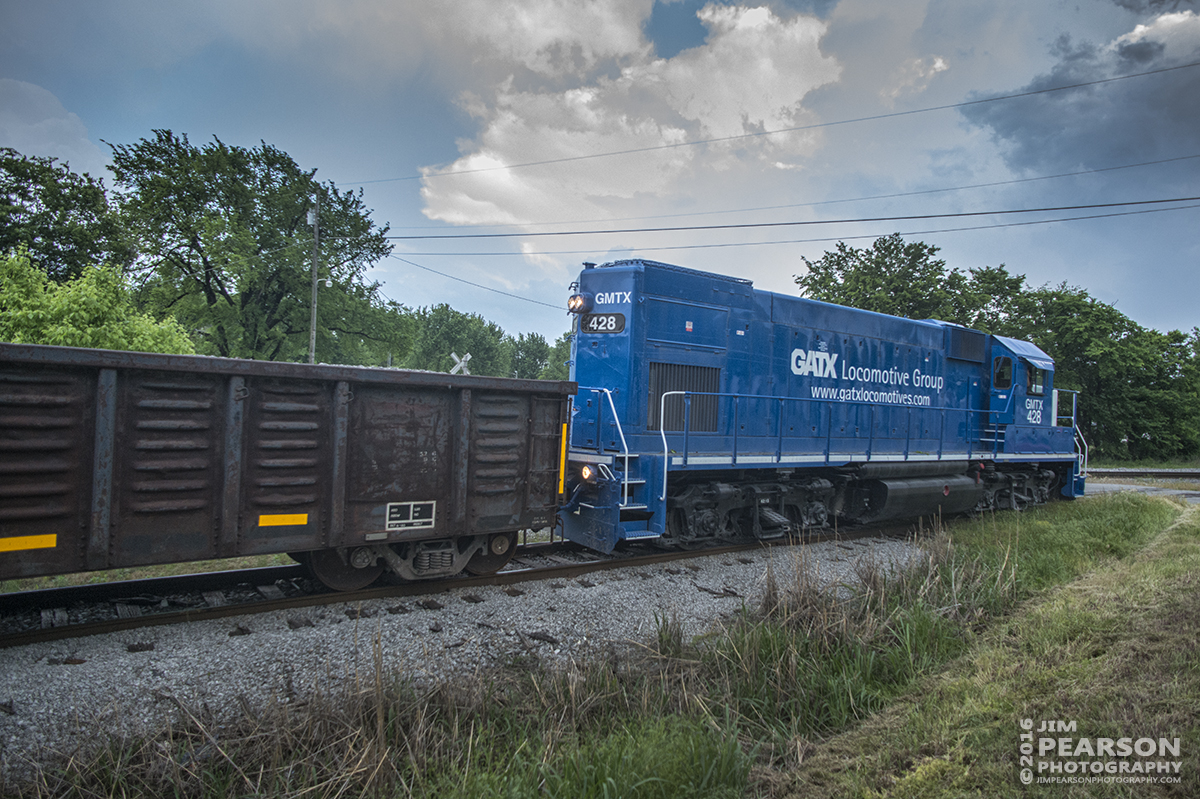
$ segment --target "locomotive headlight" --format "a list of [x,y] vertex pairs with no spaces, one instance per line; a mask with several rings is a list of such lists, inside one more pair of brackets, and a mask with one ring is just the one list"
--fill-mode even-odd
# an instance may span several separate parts
[[581,314],[587,313],[591,311],[593,307],[594,299],[591,294],[576,294],[571,296],[568,300],[567,306],[570,313]]
[[596,470],[592,465],[586,464],[581,468],[580,475],[585,482],[591,483],[595,481],[596,477]]

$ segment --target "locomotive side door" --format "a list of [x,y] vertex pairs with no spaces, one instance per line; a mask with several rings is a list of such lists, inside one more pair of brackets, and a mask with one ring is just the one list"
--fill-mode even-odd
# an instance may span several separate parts
[[1016,359],[1013,353],[1003,346],[994,345],[992,349],[990,386],[988,412],[985,427],[1013,424],[1014,420],[1015,401],[1014,396],[1016,388],[1014,377],[1016,366]]

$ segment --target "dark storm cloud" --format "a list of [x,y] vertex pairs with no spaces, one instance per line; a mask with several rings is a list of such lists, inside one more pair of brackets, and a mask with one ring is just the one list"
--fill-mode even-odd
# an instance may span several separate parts
[[[1096,168],[1200,153],[1200,67],[1187,67],[1152,75],[964,108],[963,115],[975,125],[990,128],[995,139],[1004,147],[1005,159],[1013,170],[1046,171],[1075,167]],[[1062,36],[1053,50],[1059,61],[1052,69],[1025,86],[996,94],[1030,92],[1152,71],[1200,61],[1200,18],[1190,12],[1164,15],[1107,45],[1077,44]]]
[[1137,13],[1145,13],[1150,12],[1159,13],[1184,9],[1196,6],[1196,0],[1112,0],[1117,5]]

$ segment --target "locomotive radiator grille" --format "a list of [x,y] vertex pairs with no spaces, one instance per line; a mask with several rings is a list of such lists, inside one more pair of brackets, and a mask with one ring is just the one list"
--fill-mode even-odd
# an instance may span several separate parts
[[[683,391],[710,394],[720,392],[720,368],[679,364],[651,362],[649,366],[649,401],[647,430],[683,431],[685,412],[685,398],[680,395],[667,397],[664,408],[663,395],[669,392]],[[689,418],[691,432],[716,432],[718,428],[718,398],[713,396],[692,396]]]

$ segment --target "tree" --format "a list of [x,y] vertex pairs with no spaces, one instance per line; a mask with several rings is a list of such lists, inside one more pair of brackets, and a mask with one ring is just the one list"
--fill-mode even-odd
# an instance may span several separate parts
[[171,318],[159,322],[135,309],[120,274],[112,267],[86,267],[80,276],[58,284],[50,281],[43,271],[35,267],[23,252],[0,259],[0,340],[12,342],[170,353],[191,353],[195,350],[183,329]]
[[807,272],[794,278],[804,294],[813,299],[914,319],[936,319],[1004,335],[1027,338],[1029,331],[1029,301],[1025,276],[1010,274],[1004,265],[963,271],[948,267],[944,260],[933,258],[940,248],[920,242],[905,243],[899,233],[875,240],[871,248],[859,250],[838,242],[835,252],[827,252],[816,262],[803,257]]
[[378,284],[365,281],[365,270],[392,250],[385,237],[389,226],[376,227],[358,192],[339,192],[332,183],[317,183],[314,170],[302,170],[290,156],[265,142],[252,149],[229,145],[218,139],[199,148],[168,130],[156,130],[153,137],[130,145],[111,145],[121,211],[141,245],[135,266],[143,282],[137,297],[144,307],[171,312],[195,338],[201,352],[233,357],[297,361],[306,358],[309,343],[313,230],[306,219],[316,197],[319,201],[320,278],[333,284],[319,289],[317,357],[320,361],[380,362],[380,354],[405,352],[412,327],[402,306],[381,299]]
[[522,333],[515,339],[509,339],[512,352],[511,361],[513,377],[527,379],[538,379],[548,366],[548,360],[551,350],[544,337],[536,333],[526,334]]
[[1035,301],[1023,275],[1009,273],[1004,264],[997,267],[986,266],[979,269],[968,269],[967,287],[957,304],[960,314],[958,318],[949,320],[980,330],[1021,339],[1030,339],[1035,330]]
[[123,233],[121,222],[111,207],[102,180],[73,172],[53,158],[25,156],[10,148],[0,148],[0,253],[24,248],[25,257],[55,281],[65,281],[80,275],[89,266],[104,263],[124,267],[133,261],[133,248]]
[[958,270],[947,270],[945,260],[933,259],[940,248],[919,242],[905,243],[899,234],[876,239],[871,248],[859,250],[838,242],[835,252],[827,252],[816,262],[803,257],[808,272],[795,278],[803,293],[810,298],[893,315],[918,319],[935,318],[951,321],[964,313],[959,306],[964,298],[967,280]]
[[1190,457],[1200,453],[1200,362],[1197,358],[1197,331],[1188,336],[1176,330],[1165,334],[1142,327],[1112,306],[1090,297],[1084,289],[1063,285],[1030,291],[1034,332],[1031,338],[1056,359],[1055,387],[1079,390],[1079,425],[1094,451],[1112,457],[1157,458]]
[[553,380],[570,380],[571,343],[574,333],[568,332],[559,336],[551,348],[547,357],[547,365],[539,375],[540,379]]
[[416,329],[411,348],[405,362],[407,368],[444,372],[448,372],[455,366],[451,353],[456,353],[460,358],[470,353],[469,371],[472,375],[509,376],[511,372],[512,352],[503,330],[497,325],[476,314],[462,313],[443,303],[431,308],[420,308],[416,313]]

